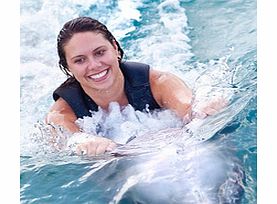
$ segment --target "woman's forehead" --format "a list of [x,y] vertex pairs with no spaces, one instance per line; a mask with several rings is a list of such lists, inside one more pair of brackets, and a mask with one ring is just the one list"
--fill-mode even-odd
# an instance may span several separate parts
[[64,47],[64,50],[66,54],[70,57],[89,51],[92,51],[100,47],[105,46],[111,46],[110,42],[100,33],[92,32],[91,31],[89,32],[75,33],[72,37],[66,44]]

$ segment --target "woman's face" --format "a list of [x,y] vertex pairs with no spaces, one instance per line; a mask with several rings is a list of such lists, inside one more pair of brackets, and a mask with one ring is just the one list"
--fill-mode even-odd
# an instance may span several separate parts
[[85,89],[105,90],[109,89],[116,81],[121,79],[118,59],[119,54],[115,41],[112,45],[101,33],[89,32],[83,32],[79,33],[75,33],[72,37],[64,47],[65,55],[69,70],[75,77]]

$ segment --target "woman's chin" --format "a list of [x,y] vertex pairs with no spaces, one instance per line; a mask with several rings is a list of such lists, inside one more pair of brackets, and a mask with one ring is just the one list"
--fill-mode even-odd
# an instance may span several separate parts
[[106,78],[108,79],[98,82],[100,81],[96,82],[94,81],[90,83],[93,88],[100,91],[107,91],[111,89],[112,86],[113,88],[113,80],[110,78]]

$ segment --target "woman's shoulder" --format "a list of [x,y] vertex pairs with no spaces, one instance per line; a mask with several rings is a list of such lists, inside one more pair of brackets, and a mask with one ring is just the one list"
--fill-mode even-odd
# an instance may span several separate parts
[[150,66],[146,64],[142,63],[127,61],[126,62],[122,62],[120,65],[120,67],[126,80],[134,86],[137,86],[142,85],[146,83],[149,83],[149,74]]
[[153,69],[150,69],[149,76],[150,83],[153,93],[157,93],[161,95],[164,95],[165,93],[169,94],[168,93],[172,94],[178,90],[189,91],[190,91],[190,89],[183,80],[174,74],[173,73],[161,71]]
[[64,97],[66,96],[77,95],[75,94],[80,95],[79,92],[81,92],[82,89],[79,82],[73,77],[70,77],[64,81],[59,87],[54,90],[53,95],[54,100],[56,101],[59,97],[64,96]]
[[77,81],[75,77],[70,77],[66,79],[59,87],[61,88],[71,86],[79,86],[79,82]]
[[157,85],[166,83],[166,81],[171,80],[173,80],[177,78],[178,77],[168,72],[161,71],[154,69],[150,69],[149,71],[149,75],[150,83],[154,85]]
[[130,61],[124,61],[120,63],[120,67],[124,69],[148,69],[151,67],[147,64],[138,62]]

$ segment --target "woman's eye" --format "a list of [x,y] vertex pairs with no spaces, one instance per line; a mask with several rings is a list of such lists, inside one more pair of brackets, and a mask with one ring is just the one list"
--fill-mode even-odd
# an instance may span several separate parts
[[105,50],[100,50],[96,52],[95,55],[98,56],[102,56],[104,54]]
[[73,62],[79,64],[80,64],[84,62],[86,60],[84,58],[81,58],[77,59]]

